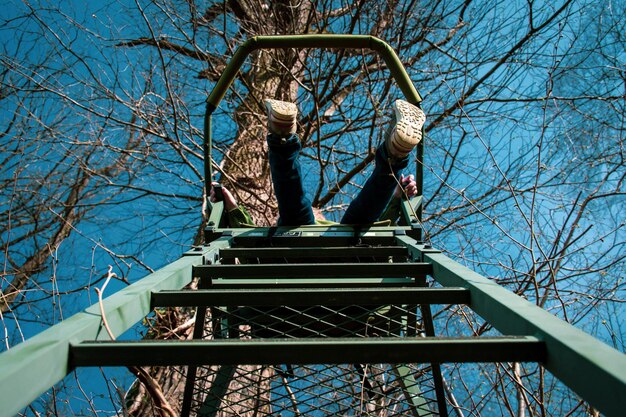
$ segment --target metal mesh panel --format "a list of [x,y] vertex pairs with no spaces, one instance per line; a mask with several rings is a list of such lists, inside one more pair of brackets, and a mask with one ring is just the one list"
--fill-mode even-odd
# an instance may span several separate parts
[[[276,364],[272,366],[246,365],[233,366],[229,365],[198,367],[190,415],[203,416],[249,416],[258,415],[281,416],[357,416],[438,415],[431,370],[429,365],[352,364],[334,365],[286,365]],[[361,306],[316,306],[243,307],[210,307],[204,337],[208,339],[232,338],[243,339],[276,338],[381,337],[403,337],[422,332],[415,325],[417,318],[417,306],[395,305]]]
[[236,367],[225,366],[203,368],[199,374],[198,386],[192,407],[192,415],[205,416],[248,416],[257,415],[280,416],[398,416],[415,415],[424,416],[437,415],[434,389],[428,367],[415,365],[361,364],[344,365],[319,365],[297,366],[278,365],[267,367],[245,365]]
[[209,338],[231,337],[244,338],[295,338],[318,337],[397,337],[406,336],[407,331],[415,333],[415,327],[407,328],[407,319],[412,318],[413,324],[415,319],[415,309],[404,306],[352,306],[290,306],[268,307],[215,307],[211,309],[213,321],[213,325],[209,327],[205,336]]

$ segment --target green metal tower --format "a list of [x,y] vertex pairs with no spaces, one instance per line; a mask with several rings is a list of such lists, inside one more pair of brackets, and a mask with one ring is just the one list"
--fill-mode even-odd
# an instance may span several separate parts
[[[186,382],[180,415],[211,416],[230,413],[282,416],[374,414],[383,409],[386,415],[447,416],[454,403],[440,368],[443,363],[486,362],[537,362],[605,415],[620,416],[626,408],[626,356],[480,275],[459,264],[423,242],[420,225],[421,187],[419,195],[403,203],[400,226],[311,226],[296,228],[223,228],[223,202],[213,204],[205,244],[184,254],[180,259],[93,306],[0,355],[0,415],[14,415],[77,367],[94,366],[184,366]],[[206,186],[210,188],[211,117],[249,52],[259,48],[368,48],[380,53],[408,101],[418,105],[421,99],[393,50],[384,41],[366,36],[308,35],[252,38],[239,48],[208,100],[205,133]],[[103,316],[114,338],[123,333],[159,307],[195,307],[196,315],[193,341],[112,341],[105,329]],[[431,311],[432,304],[462,304],[473,310],[502,335],[495,337],[438,337]],[[195,290],[183,289],[194,280],[198,284]]]

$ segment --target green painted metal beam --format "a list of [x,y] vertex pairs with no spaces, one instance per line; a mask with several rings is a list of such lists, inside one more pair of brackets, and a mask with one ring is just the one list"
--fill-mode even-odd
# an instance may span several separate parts
[[234,245],[244,247],[268,246],[272,245],[278,247],[301,247],[321,245],[332,247],[352,245],[391,245],[394,241],[394,235],[381,233],[362,236],[336,233],[320,234],[316,235],[309,232],[301,235],[287,235],[275,236],[268,238],[249,235],[238,235],[233,238]]
[[291,364],[395,363],[498,362],[542,362],[545,358],[545,345],[535,337],[522,337],[439,338],[420,337],[410,338],[343,338],[303,339],[252,339],[169,341],[110,342],[85,342],[72,345],[70,359],[71,366],[161,366],[250,364],[254,365]]
[[395,235],[411,233],[412,228],[408,226],[396,226],[398,227],[364,225],[360,227],[342,225],[322,226],[313,225],[298,227],[266,227],[244,228],[211,228],[206,231],[215,235],[232,237],[233,247],[281,247],[298,248],[315,246],[328,248],[361,245],[384,246],[391,246],[396,245]]
[[220,251],[220,257],[225,260],[229,260],[237,258],[285,258],[289,259],[298,258],[353,258],[357,257],[368,258],[375,257],[379,258],[386,257],[404,257],[408,256],[408,251],[406,247],[398,246],[356,247],[349,246],[344,247],[333,247],[329,248],[321,247],[287,248],[278,248],[274,247],[266,248],[231,248]]
[[356,278],[379,277],[383,278],[390,277],[419,277],[432,273],[431,265],[427,263],[317,263],[304,264],[273,264],[213,265],[202,265],[194,266],[193,271],[194,276],[202,279],[231,278],[263,279],[268,278]]
[[244,228],[208,228],[205,232],[211,235],[220,236],[233,236],[232,247],[276,247],[301,248],[314,246],[330,248],[362,245],[381,246],[392,246],[396,244],[395,237],[400,234],[409,234],[414,229],[410,226],[398,226],[394,227],[365,225],[358,227],[343,225],[320,226],[316,225],[296,227],[266,227]]
[[152,297],[153,306],[166,307],[223,306],[278,306],[285,305],[312,306],[319,305],[334,306],[338,305],[405,304],[468,304],[470,300],[468,290],[460,288],[359,288],[355,289],[341,288],[327,288],[315,289],[307,288],[305,289],[237,289],[225,290],[167,291],[153,292]]
[[400,209],[402,218],[406,224],[410,225],[418,222],[421,217],[420,215],[422,207],[422,195],[412,197],[411,199],[403,199]]
[[[81,312],[71,317],[16,346],[0,354],[0,401],[2,412],[13,416],[67,375],[73,369],[68,363],[70,344],[86,340],[95,340],[108,339],[108,335],[102,324],[99,304],[95,304]],[[217,252],[218,248],[226,245],[228,241],[224,240],[192,256],[185,256],[126,288],[104,299],[104,309],[108,324],[114,336],[118,336],[143,319],[150,311],[151,292],[157,290],[180,289],[191,281],[192,266],[201,262],[203,257],[211,252]]]
[[231,278],[227,279],[214,279],[211,284],[211,288],[220,289],[244,289],[267,288],[320,288],[338,286],[345,288],[368,287],[374,288],[411,286],[415,285],[415,281],[411,278],[352,278],[348,280],[335,278],[313,278],[309,279],[299,278],[273,279],[244,279]]
[[224,211],[224,201],[217,201],[219,202],[211,203],[210,216],[207,223],[210,227],[219,227]]
[[431,416],[435,414],[431,408],[429,403],[423,396],[423,394],[417,382],[414,377],[414,371],[405,364],[399,364],[393,367],[394,372],[397,378],[400,383],[406,400],[413,415],[420,417]]
[[[626,408],[626,355],[614,349],[539,307],[436,251],[426,250],[423,254],[423,260],[433,264],[433,278],[442,285],[467,288],[471,293],[470,307],[503,334],[526,335],[533,335],[546,343],[547,354],[544,366],[556,377],[603,413],[610,416],[621,416]],[[398,241],[416,250],[425,248],[408,237],[399,237]]]
[[[405,231],[409,231],[411,227],[401,226],[381,226],[369,224],[369,225],[356,226],[337,224],[333,225],[310,225],[295,227],[284,226],[268,227],[236,228],[222,228],[217,231],[229,234],[235,237],[268,238],[291,237],[386,237],[395,236],[398,232]],[[326,247],[326,245],[316,245]]]

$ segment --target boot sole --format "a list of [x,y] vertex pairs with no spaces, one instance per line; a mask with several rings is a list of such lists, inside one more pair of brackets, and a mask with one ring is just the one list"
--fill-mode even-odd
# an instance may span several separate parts
[[403,157],[407,155],[422,139],[422,129],[425,122],[425,114],[421,109],[403,100],[397,100],[394,104],[396,122],[391,134],[389,142],[391,146],[390,151],[398,156]]
[[266,99],[265,102],[267,108],[268,108],[270,116],[281,121],[286,121],[291,122],[295,120],[297,116],[297,106],[293,103],[281,101],[270,99]]

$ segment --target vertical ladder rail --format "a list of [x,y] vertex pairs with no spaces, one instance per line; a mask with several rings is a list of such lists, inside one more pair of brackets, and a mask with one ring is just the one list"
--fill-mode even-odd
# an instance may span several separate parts
[[[187,374],[183,396],[183,400],[181,408],[181,416],[188,417],[191,411],[191,405],[193,400],[194,388],[196,380],[198,368],[196,365],[189,365],[187,369]],[[204,324],[206,320],[206,314],[207,308],[202,306],[196,306],[196,320],[194,324],[193,339],[202,339],[204,332]]]
[[412,258],[432,263],[433,269],[433,280],[445,287],[460,287],[469,289],[471,301],[468,306],[502,334],[517,335],[533,335],[546,344],[547,358],[542,365],[562,382],[601,412],[609,416],[620,416],[626,408],[626,355],[568,323],[551,314],[534,304],[444,255],[444,254],[407,236],[397,236],[397,243],[408,247]]
[[[82,341],[108,339],[108,335],[104,328],[99,304],[94,304],[83,311],[72,316],[29,339],[0,354],[0,401],[2,412],[8,415],[15,415],[62,379],[73,370],[71,359],[71,344]],[[201,263],[203,258],[217,252],[223,242],[217,242],[191,252],[105,299],[103,303],[103,310],[112,333],[117,337],[145,318],[151,311],[151,295],[153,291],[164,290],[176,290],[182,288],[190,282],[192,266]]]
[[[437,401],[438,405],[439,415],[442,417],[448,417],[446,395],[443,377],[441,371],[441,365],[438,363],[431,363],[431,369],[433,376]],[[434,325],[430,306],[422,304],[420,307],[422,312],[422,317],[424,322],[425,332],[427,336],[435,337]]]
[[[431,372],[432,372],[439,412],[440,417],[448,417],[445,387],[440,364],[438,363],[431,363]],[[426,336],[435,337],[435,329],[431,309],[429,304],[420,304],[420,308]],[[417,286],[426,288],[427,286],[426,279],[423,277],[417,280]]]

